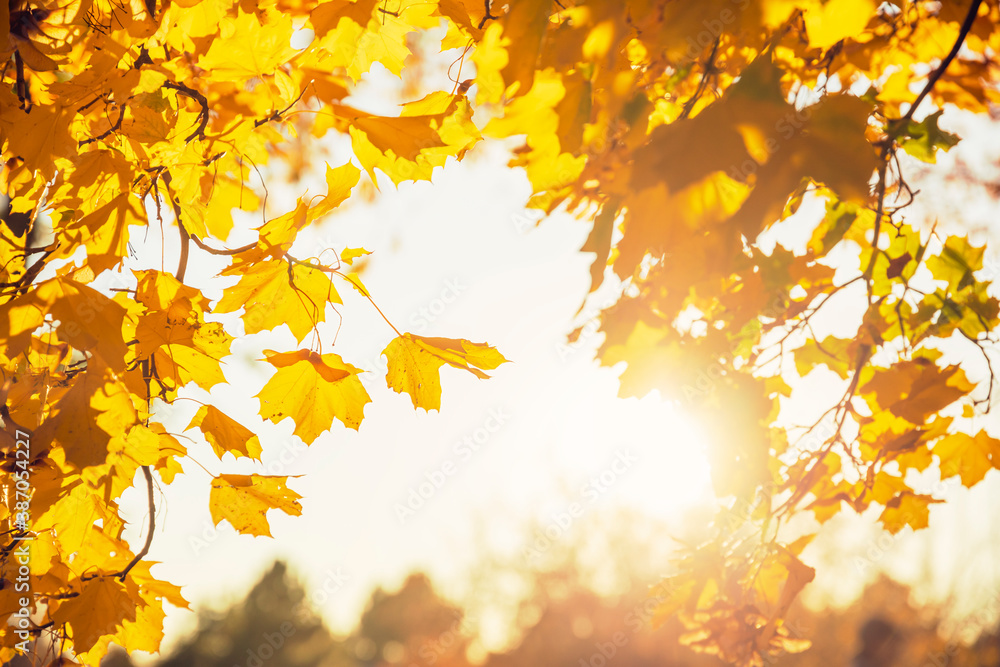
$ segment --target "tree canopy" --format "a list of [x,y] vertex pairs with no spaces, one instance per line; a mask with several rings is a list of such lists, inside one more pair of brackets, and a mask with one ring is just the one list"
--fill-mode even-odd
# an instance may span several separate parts
[[[4,421],[0,610],[3,660],[44,632],[84,664],[96,664],[110,643],[155,652],[162,635],[163,601],[184,606],[178,587],[153,578],[146,555],[154,531],[153,474],[166,485],[183,470],[185,448],[156,416],[188,384],[208,389],[225,380],[221,367],[235,338],[287,325],[299,347],[266,353],[274,374],[256,398],[265,421],[293,420],[295,435],[310,444],[336,420],[357,430],[370,400],[356,365],[329,350],[317,327],[342,309],[338,289],[355,289],[377,307],[355,268],[368,250],[346,246],[308,258],[290,254],[296,235],[349,200],[361,178],[424,181],[450,158],[461,160],[482,138],[524,137],[509,165],[525,170],[534,191],[528,205],[545,213],[565,209],[591,221],[592,290],[612,280],[621,297],[601,314],[600,363],[622,367],[621,396],[660,394],[714,417],[711,451],[715,492],[727,502],[716,523],[717,538],[686,553],[660,591],[660,618],[679,617],[692,646],[735,664],[760,665],[773,652],[802,646],[785,628],[784,614],[814,571],[799,558],[809,532],[789,543],[780,528],[804,513],[823,522],[839,512],[878,506],[887,531],[925,528],[934,495],[911,488],[907,473],[933,467],[971,487],[1000,463],[1000,442],[975,423],[992,402],[991,343],[1000,308],[982,271],[984,248],[905,217],[916,190],[907,181],[906,165],[929,163],[960,140],[938,125],[946,105],[985,115],[997,99],[998,1],[882,2],[871,0],[640,0],[635,2],[532,0],[75,0],[43,7],[10,0],[0,16],[2,185],[10,203],[0,228],[0,415]],[[445,365],[485,378],[506,359],[489,344],[399,332],[387,312],[386,384],[424,410],[441,409],[440,371]],[[375,65],[398,76],[412,59],[413,34],[436,29],[454,84],[402,105],[398,116],[366,112],[347,101]],[[299,497],[282,476],[222,474],[211,479],[211,516],[244,533],[269,536],[268,509],[300,514]],[[268,218],[266,165],[298,165],[309,143],[334,135],[349,137],[353,158],[326,168],[326,192]],[[190,424],[221,454],[258,459],[266,443],[214,405],[203,405]],[[814,372],[843,388],[839,399],[804,424],[789,407],[798,380]],[[149,489],[147,543],[127,545],[117,500],[133,483]],[[214,299],[185,279],[189,262],[201,252],[227,261],[221,275],[239,279]],[[161,235],[178,239],[176,256],[137,267],[142,247]],[[831,309],[850,334],[828,332]],[[217,315],[241,311],[241,325],[223,324]],[[791,226],[804,231],[798,244],[778,233]],[[266,213],[250,230],[240,212]],[[248,232],[255,239],[238,247],[230,240]]]

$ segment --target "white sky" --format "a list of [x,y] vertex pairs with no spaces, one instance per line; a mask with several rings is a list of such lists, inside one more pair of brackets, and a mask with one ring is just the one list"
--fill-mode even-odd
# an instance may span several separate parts
[[[677,520],[676,509],[710,499],[708,475],[698,438],[684,417],[655,398],[619,401],[614,371],[598,369],[592,355],[600,336],[585,336],[579,345],[565,346],[564,337],[589,286],[588,261],[578,250],[588,231],[583,223],[557,216],[538,229],[526,230],[514,222],[530,190],[523,174],[505,169],[502,151],[487,149],[485,157],[445,169],[435,183],[388,192],[371,206],[355,206],[318,231],[324,246],[362,246],[375,252],[364,281],[383,311],[401,330],[490,342],[510,360],[485,382],[455,369],[442,369],[442,412],[414,411],[408,396],[387,390],[382,373],[364,375],[371,399],[359,434],[336,424],[306,450],[288,449],[295,457],[286,466],[279,459],[292,430],[290,420],[275,427],[258,419],[256,394],[268,377],[268,367],[229,363],[225,370],[229,385],[216,387],[211,398],[229,414],[260,434],[265,452],[264,467],[228,457],[220,465],[205,443],[185,442],[194,457],[213,472],[261,472],[298,475],[289,485],[304,496],[302,517],[268,513],[275,540],[237,535],[224,523],[213,537],[208,510],[209,475],[192,462],[159,499],[157,534],[149,557],[163,561],[155,573],[182,585],[192,601],[220,603],[222,591],[241,596],[275,557],[285,558],[314,584],[322,585],[326,569],[348,573],[351,582],[322,609],[336,627],[351,627],[373,584],[396,581],[420,566],[444,577],[473,566],[476,556],[468,544],[478,523],[498,523],[498,548],[511,548],[511,524],[534,518],[546,524],[576,500],[584,509],[618,503]],[[325,327],[324,351],[334,351],[361,368],[377,368],[380,353],[394,334],[375,311],[344,285],[344,322],[334,347],[329,346],[335,326]],[[449,461],[456,470],[416,513],[401,522],[396,505],[406,503],[409,492]],[[257,335],[234,343],[234,358],[261,358],[260,348],[296,349],[289,333]],[[195,285],[218,270],[214,259],[195,252],[187,281]],[[199,405],[182,401],[165,418],[171,429],[182,430]],[[142,493],[127,493],[137,526],[143,523]],[[470,456],[456,446],[466,437],[479,437],[482,447]],[[190,623],[182,611],[167,618],[171,634]],[[491,414],[504,422],[484,441]],[[583,488],[604,472],[595,492]]]

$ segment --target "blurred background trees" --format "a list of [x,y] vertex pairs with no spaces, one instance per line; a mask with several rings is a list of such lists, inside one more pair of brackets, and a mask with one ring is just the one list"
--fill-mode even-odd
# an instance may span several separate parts
[[[586,556],[587,546],[575,538],[553,548],[540,562],[517,558],[483,558],[481,570],[470,574],[466,600],[448,600],[431,578],[420,572],[409,575],[396,590],[375,589],[351,632],[339,635],[326,627],[307,602],[308,593],[285,564],[277,561],[241,601],[223,610],[200,610],[198,628],[169,655],[153,663],[158,667],[655,667],[665,666],[706,667],[725,664],[715,657],[695,653],[686,646],[693,638],[673,619],[656,619],[655,576],[644,575],[618,555],[625,547],[621,541],[605,542],[609,560],[598,564]],[[862,634],[881,622],[890,626],[896,662],[878,662],[885,667],[967,667],[1000,665],[1000,635],[994,607],[967,617],[959,623],[949,622],[944,608],[917,602],[911,588],[880,573],[849,606],[812,609],[799,602],[790,615],[789,625],[794,637],[811,640],[813,646],[801,653],[781,655],[773,664],[791,667],[851,666],[862,645]],[[490,600],[518,598],[512,617],[500,623],[509,632],[501,646],[487,641]],[[119,650],[111,652],[103,664],[109,667],[128,667],[133,661]],[[600,567],[615,569],[614,585],[595,585]],[[622,531],[638,534],[632,521],[620,520]]]

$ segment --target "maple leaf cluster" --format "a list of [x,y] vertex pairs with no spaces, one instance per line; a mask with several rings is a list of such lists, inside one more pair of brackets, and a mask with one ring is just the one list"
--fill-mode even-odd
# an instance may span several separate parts
[[[776,651],[803,648],[784,628],[784,613],[813,573],[799,558],[809,536],[790,542],[778,528],[803,511],[823,522],[845,508],[879,507],[887,530],[926,527],[933,496],[911,487],[906,472],[932,466],[970,486],[1000,464],[1000,441],[968,424],[992,399],[992,376],[980,387],[942,343],[988,357],[1000,307],[982,274],[983,247],[905,222],[907,157],[930,163],[959,140],[939,127],[940,113],[916,114],[921,104],[985,113],[997,99],[1000,6],[996,0],[938,3],[861,0],[512,1],[507,4],[461,0],[79,0],[43,7],[12,1],[0,7],[0,143],[3,161],[0,184],[9,201],[0,228],[0,409],[4,474],[30,485],[30,524],[21,519],[17,484],[7,485],[0,509],[0,617],[14,620],[0,631],[0,661],[26,639],[46,639],[85,664],[96,664],[112,641],[129,650],[156,650],[162,635],[163,602],[185,606],[176,586],[155,580],[145,557],[154,531],[153,474],[168,485],[181,470],[186,449],[156,416],[186,385],[209,389],[226,380],[222,367],[235,337],[287,326],[300,348],[265,353],[274,373],[257,396],[262,419],[293,419],[295,435],[310,444],[336,420],[357,430],[370,399],[357,367],[322,346],[317,327],[343,303],[336,286],[348,285],[375,305],[353,262],[368,252],[345,245],[332,262],[292,254],[297,235],[348,201],[364,170],[371,180],[424,181],[450,158],[460,160],[482,137],[524,137],[510,164],[525,170],[534,190],[529,205],[542,211],[569,210],[594,221],[584,252],[594,253],[592,291],[613,275],[623,286],[621,299],[602,313],[602,364],[624,364],[620,394],[639,397],[654,389],[709,416],[715,492],[732,500],[716,521],[716,538],[680,560],[661,614],[679,616],[689,629],[688,644],[739,665],[760,665]],[[488,345],[393,330],[385,382],[426,410],[440,408],[440,369],[446,365],[483,377],[506,360]],[[440,47],[475,72],[386,116],[362,111],[346,101],[375,64],[398,76],[408,61],[413,33],[439,28]],[[326,191],[251,229],[237,222],[266,207],[261,168],[300,160],[305,142],[338,134],[350,141],[353,160],[326,169]],[[248,534],[269,536],[268,509],[300,514],[299,497],[280,476],[222,474],[211,479],[210,514]],[[204,405],[190,422],[217,453],[259,460],[264,446],[254,433],[213,405]],[[810,426],[796,427],[788,408],[794,384],[818,369],[844,388],[842,397]],[[118,498],[138,480],[149,492],[147,542],[138,551],[124,541]],[[216,299],[185,282],[188,263],[199,254],[226,261],[220,275],[238,279]],[[176,270],[144,265],[134,250],[159,231],[179,238]],[[801,247],[764,242],[784,220],[808,231]],[[822,334],[832,305],[854,315],[851,335]],[[222,323],[216,315],[238,312],[243,329]],[[30,537],[30,557],[20,563],[16,550]],[[819,223],[795,214],[820,206]],[[474,108],[487,111],[488,123],[473,123]]]
[[[331,261],[291,254],[297,235],[348,201],[363,172],[351,162],[326,168],[326,194],[298,201],[292,209],[268,219],[262,171],[302,150],[301,135],[317,140],[336,133],[350,138],[354,159],[374,182],[377,170],[395,182],[426,179],[449,158],[460,158],[481,138],[466,96],[441,90],[404,105],[398,115],[380,117],[344,102],[375,62],[399,75],[414,32],[447,23],[446,48],[471,39],[470,18],[449,17],[442,6],[406,0],[391,12],[378,2],[286,2],[73,0],[57,7],[5,3],[0,17],[2,188],[8,202],[0,229],[0,412],[3,422],[4,503],[0,504],[0,618],[0,663],[34,643],[85,664],[97,664],[112,641],[128,650],[156,651],[162,637],[163,603],[187,607],[179,588],[152,577],[146,556],[155,530],[154,476],[167,485],[182,471],[187,449],[158,416],[189,386],[206,390],[226,381],[224,369],[234,338],[287,326],[299,349],[266,352],[260,363],[274,372],[256,397],[261,418],[276,423],[291,418],[295,434],[309,445],[337,421],[358,430],[370,398],[356,366],[323,348],[318,327],[343,305],[337,287],[349,286],[374,304],[355,263],[369,251],[344,245]],[[407,334],[394,328],[386,350],[388,387],[408,394],[415,408],[441,408],[440,369],[447,364],[483,378],[506,359],[488,344]],[[269,536],[268,510],[301,515],[299,497],[285,476],[220,474],[210,479],[210,515],[216,524],[226,519],[240,533]],[[256,434],[215,405],[203,404],[186,428],[203,436],[216,455],[260,460],[265,447]],[[119,499],[135,483],[148,492],[149,522],[141,549],[124,541]],[[237,280],[215,297],[186,282],[187,267],[201,255],[226,261],[219,275]],[[175,270],[143,263],[146,234],[170,227],[180,240]],[[250,230],[238,221],[263,210],[264,222]],[[232,236],[249,232],[256,241],[233,248]]]
[[[1000,441],[974,423],[992,404],[992,344],[1000,308],[983,267],[984,247],[906,220],[907,207],[919,193],[907,181],[907,166],[930,164],[960,140],[938,125],[945,106],[986,114],[999,99],[1000,6],[996,1],[936,3],[853,0],[657,2],[560,2],[525,0],[488,24],[471,57],[476,66],[476,102],[504,107],[484,128],[485,136],[525,138],[509,164],[524,169],[534,189],[529,205],[546,213],[566,209],[594,222],[582,251],[592,253],[591,292],[613,278],[621,297],[600,315],[600,363],[621,369],[619,395],[641,397],[654,390],[700,417],[708,436],[714,492],[724,502],[707,542],[689,550],[676,562],[660,617],[677,616],[689,630],[685,642],[735,665],[766,665],[776,653],[808,646],[786,632],[784,612],[814,574],[799,558],[820,524],[845,509],[862,512],[876,506],[878,519],[888,532],[927,527],[931,505],[942,501],[908,474],[934,469],[971,487],[1000,464]],[[795,390],[820,379],[840,397],[819,408]],[[785,528],[801,514],[815,518],[809,530]],[[978,364],[990,377],[978,383],[966,373]]]

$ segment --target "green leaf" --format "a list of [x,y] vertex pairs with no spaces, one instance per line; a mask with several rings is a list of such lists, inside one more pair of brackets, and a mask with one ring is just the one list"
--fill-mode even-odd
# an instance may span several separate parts
[[958,143],[960,137],[951,133],[941,130],[938,125],[938,121],[944,110],[939,110],[918,123],[910,120],[905,129],[897,135],[900,147],[910,155],[922,161],[929,163],[936,163],[936,150],[940,149],[946,151]]

